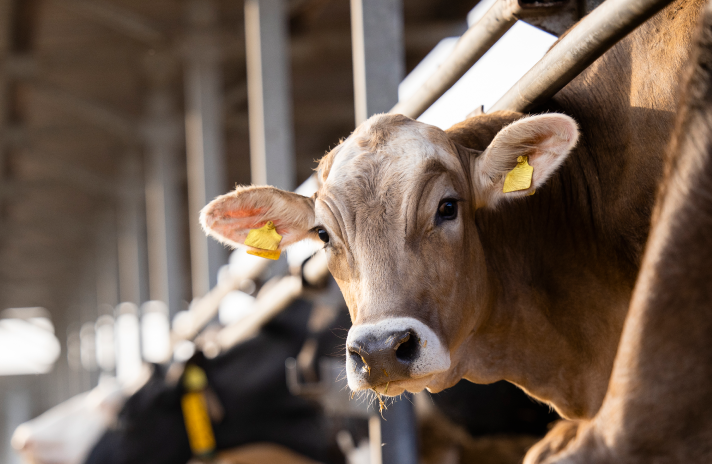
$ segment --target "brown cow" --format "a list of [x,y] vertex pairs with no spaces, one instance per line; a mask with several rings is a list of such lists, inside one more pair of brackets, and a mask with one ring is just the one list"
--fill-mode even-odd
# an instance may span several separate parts
[[[209,203],[201,215],[204,229],[223,243],[241,246],[249,230],[273,221],[282,239],[280,249],[302,239],[322,239],[326,244],[329,268],[343,291],[354,323],[347,340],[347,376],[353,390],[374,389],[389,396],[424,388],[437,392],[464,378],[483,384],[506,378],[569,418],[592,418],[603,400],[649,227],[655,189],[662,173],[662,155],[672,130],[679,72],[688,54],[692,26],[698,16],[700,0],[677,0],[598,60],[540,110],[548,114],[533,116],[505,112],[476,116],[446,131],[396,115],[375,115],[320,161],[317,175],[322,185],[312,199],[268,187],[242,187]],[[530,189],[503,194],[504,177],[524,154],[535,171]]]
[[[525,462],[570,464],[591,463],[711,463],[712,458],[712,349],[710,342],[712,331],[712,2],[704,11],[695,51],[691,58],[675,136],[671,145],[664,184],[659,194],[654,221],[615,362],[608,391],[600,411],[592,421],[559,425],[545,441],[531,450]],[[546,459],[562,446],[556,441],[567,441],[565,435],[576,438],[560,455]]]

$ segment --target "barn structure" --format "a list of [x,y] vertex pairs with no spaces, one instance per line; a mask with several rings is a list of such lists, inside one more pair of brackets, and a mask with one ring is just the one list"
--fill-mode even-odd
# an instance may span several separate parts
[[[264,277],[264,265],[248,264],[236,257],[230,269],[227,250],[206,238],[197,223],[198,211],[210,200],[237,184],[269,184],[288,189],[306,188],[316,160],[369,115],[388,111],[398,103],[398,83],[444,38],[462,36],[468,29],[466,17],[478,1],[395,0],[248,0],[239,2],[220,0],[0,0],[0,312],[0,336],[14,334],[18,350],[0,352],[0,460],[19,462],[9,443],[15,426],[77,394],[95,387],[102,375],[137,376],[141,360],[163,362],[214,319],[221,299],[236,289],[255,296]],[[470,34],[470,56],[464,62],[474,62],[525,13],[520,7],[545,10],[556,14],[530,21],[556,36],[599,4],[596,0],[519,3],[514,14],[502,0],[484,18],[504,25],[483,39]],[[307,283],[319,287],[324,267],[314,260],[311,268],[282,260],[265,272],[268,277],[296,274],[300,281],[278,280],[286,302]],[[461,69],[439,79],[442,90],[414,96],[396,109],[416,118],[469,68],[460,64]],[[56,355],[37,360],[18,334],[31,329],[54,334]],[[167,352],[140,334],[149,319],[158,330],[173,324]],[[250,335],[230,325],[222,334],[226,347]],[[27,355],[24,367],[14,362]]]

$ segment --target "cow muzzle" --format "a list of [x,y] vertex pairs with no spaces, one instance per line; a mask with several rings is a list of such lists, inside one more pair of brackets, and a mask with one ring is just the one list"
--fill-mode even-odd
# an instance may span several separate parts
[[[347,355],[346,365],[349,388],[355,391],[373,388],[384,394],[399,394],[405,389],[411,391],[426,388],[426,383],[416,381],[450,369],[450,354],[433,330],[423,323],[413,318],[401,317],[385,319],[373,324],[362,324],[351,327],[346,341]],[[385,386],[395,382],[394,388],[390,389]]]

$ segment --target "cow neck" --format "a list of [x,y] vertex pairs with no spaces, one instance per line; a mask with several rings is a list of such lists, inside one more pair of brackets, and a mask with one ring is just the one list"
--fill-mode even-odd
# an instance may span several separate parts
[[[571,115],[581,126],[581,140],[559,171],[533,196],[506,203],[493,210],[479,209],[475,216],[478,236],[487,265],[494,309],[489,319],[472,338],[477,372],[515,382],[536,397],[548,402],[567,418],[593,417],[602,402],[648,231],[656,186],[662,174],[663,153],[672,130],[679,68],[686,58],[690,36],[701,2],[697,0],[678,0],[607,53],[535,113],[554,111]],[[505,354],[489,366],[478,359],[490,359],[493,349]],[[564,337],[561,345],[545,336],[552,330]],[[481,152],[484,147],[467,144],[467,136],[456,141]]]

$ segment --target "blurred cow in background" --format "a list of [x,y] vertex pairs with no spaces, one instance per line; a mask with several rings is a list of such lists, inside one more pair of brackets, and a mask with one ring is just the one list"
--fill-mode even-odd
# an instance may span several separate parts
[[[339,462],[341,456],[329,431],[324,415],[316,404],[290,394],[287,387],[284,365],[285,358],[297,356],[307,334],[307,323],[312,305],[304,300],[298,300],[264,327],[257,336],[212,359],[207,359],[199,352],[189,361],[203,368],[208,379],[208,385],[218,402],[220,411],[211,416],[218,450],[226,450],[243,445],[259,443],[272,443],[293,451],[302,457],[325,463]],[[181,398],[184,392],[177,364],[166,370],[158,369],[148,382],[128,400],[119,414],[116,426],[103,435],[87,459],[86,464],[187,463],[192,456],[181,410]]]
[[[331,356],[343,360],[343,344],[350,322],[346,308],[315,305],[301,300],[294,303],[261,330],[258,336],[213,359],[207,359],[198,353],[191,361],[205,369],[215,401],[210,402],[219,451],[216,462],[343,463],[345,458],[337,448],[336,434],[347,430],[358,444],[369,437],[365,420],[326,416],[318,404],[290,395],[285,382],[284,362],[287,357],[297,357],[305,377],[317,382],[319,359]],[[115,382],[105,380],[98,388],[69,400],[17,429],[14,444],[29,464],[80,464],[93,451],[86,462],[92,464],[117,464],[133,462],[187,462],[191,456],[180,405],[183,391],[180,380],[183,364],[177,363],[170,366],[152,366],[143,377],[143,386],[131,396]],[[442,394],[416,399],[421,458],[425,464],[462,463],[483,459],[496,464],[514,464],[520,461],[527,448],[546,431],[546,425],[557,417],[545,406],[532,402],[518,388],[504,382],[485,387],[464,382]]]
[[60,404],[34,419],[19,426],[13,435],[11,444],[21,455],[26,462],[37,464],[81,464],[93,446],[108,427],[114,424],[118,413],[128,395],[114,379],[103,378],[99,385],[90,391],[76,396]]

